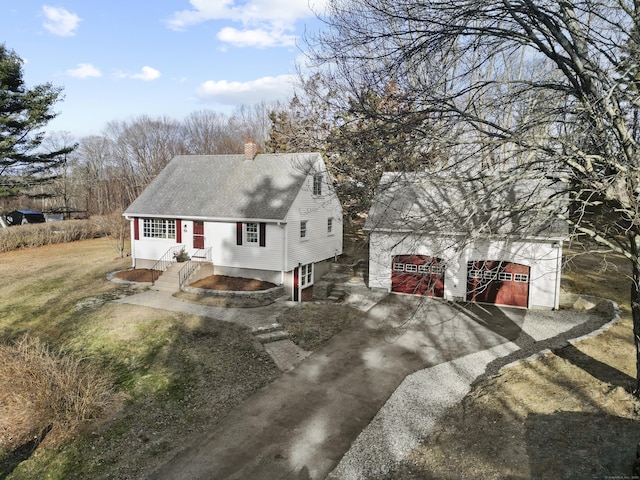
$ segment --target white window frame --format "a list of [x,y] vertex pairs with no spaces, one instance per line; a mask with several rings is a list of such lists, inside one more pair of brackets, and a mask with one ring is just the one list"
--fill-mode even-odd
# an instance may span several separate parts
[[300,238],[303,239],[307,239],[308,237],[308,220],[301,220],[300,223]]
[[396,272],[404,272],[404,267],[405,267],[403,263],[394,263],[393,266],[393,270]]
[[407,272],[414,273],[418,271],[418,266],[414,264],[406,264],[405,267],[405,271]]
[[142,233],[142,237],[148,239],[176,239],[176,221],[173,219],[147,218],[143,218]]
[[333,217],[328,217],[327,222],[327,231],[328,235],[333,235]]
[[482,270],[476,269],[472,269],[469,273],[469,278],[481,279],[483,277]]
[[515,282],[528,283],[529,279],[529,275],[520,273],[515,273],[513,276]]
[[313,195],[317,196],[321,196],[322,194],[322,190],[323,176],[321,173],[317,173],[313,175],[313,185],[312,189]]
[[445,266],[441,263],[436,263],[438,264],[432,264],[430,268],[430,273],[436,275],[440,275],[444,274],[445,270]]
[[259,224],[256,222],[245,222],[244,225],[245,242],[249,245],[259,245]]
[[507,272],[500,272],[498,275],[498,280],[503,281],[512,281],[512,274]]
[[309,286],[313,284],[313,263],[301,265],[299,270],[300,286],[305,287]]

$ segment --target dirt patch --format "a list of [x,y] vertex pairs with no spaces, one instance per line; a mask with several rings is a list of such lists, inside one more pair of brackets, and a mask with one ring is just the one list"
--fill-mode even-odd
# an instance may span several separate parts
[[290,335],[292,341],[305,350],[314,351],[325,343],[335,335],[352,326],[354,322],[362,316],[362,312],[346,305],[328,304],[304,304],[299,307],[288,310],[277,318],[278,323],[282,324]]
[[149,269],[131,269],[117,272],[114,276],[117,278],[128,281],[137,282],[145,282],[150,283],[154,281],[154,272],[156,280],[161,272],[161,271]]
[[255,279],[251,279],[219,275],[211,275],[189,285],[192,287],[212,290],[229,291],[258,291],[271,289],[278,286],[272,283]]

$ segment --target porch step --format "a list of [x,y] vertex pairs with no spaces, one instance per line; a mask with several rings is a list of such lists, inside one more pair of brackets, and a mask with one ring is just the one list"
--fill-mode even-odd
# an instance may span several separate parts
[[282,325],[278,323],[274,323],[266,326],[256,327],[252,329],[252,333],[254,336],[260,343],[265,344],[287,339],[289,338],[289,334],[284,329]]
[[184,264],[182,263],[171,263],[167,268],[153,284],[152,289],[160,291],[171,292],[175,293],[175,292],[179,291],[179,272]]

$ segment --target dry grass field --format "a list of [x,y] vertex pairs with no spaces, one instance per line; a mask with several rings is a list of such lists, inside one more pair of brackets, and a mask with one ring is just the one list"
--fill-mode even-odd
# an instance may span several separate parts
[[[89,418],[77,428],[65,431],[65,423],[52,418],[61,410],[60,403],[54,401],[36,415],[33,406],[46,395],[40,382],[31,382],[32,389],[0,389],[0,478],[19,479],[80,479],[93,478],[132,479],[144,476],[182,449],[184,445],[253,392],[280,374],[267,354],[255,348],[247,331],[234,325],[204,320],[198,317],[115,303],[110,300],[133,293],[132,288],[107,281],[107,273],[129,267],[130,260],[117,258],[109,240],[97,239],[0,253],[0,344],[14,345],[27,334],[45,346],[48,352],[47,360],[56,372],[65,371],[62,359],[73,363],[79,361],[83,369],[101,378],[111,379],[109,387],[116,399],[100,418]],[[10,400],[14,403],[23,403],[32,414],[22,422],[20,431],[16,431],[18,412],[11,418],[4,407]],[[45,433],[40,446],[24,444],[19,432]],[[7,359],[0,358],[0,377],[10,378]],[[50,431],[38,431],[42,425],[53,425]],[[8,380],[3,386],[21,384]]]

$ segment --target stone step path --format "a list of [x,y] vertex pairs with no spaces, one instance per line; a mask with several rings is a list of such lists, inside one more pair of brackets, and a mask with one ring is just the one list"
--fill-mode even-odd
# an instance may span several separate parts
[[335,303],[340,301],[343,300],[346,294],[346,291],[344,287],[339,285],[335,285],[331,290],[327,298],[327,300],[328,300]]
[[253,327],[252,333],[257,340],[262,344],[266,344],[282,340],[289,339],[289,335],[282,325],[278,323],[274,323],[266,326]]

